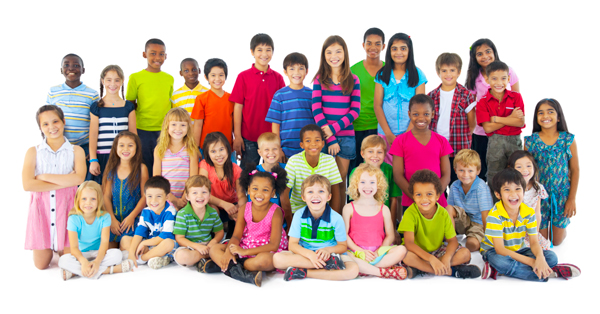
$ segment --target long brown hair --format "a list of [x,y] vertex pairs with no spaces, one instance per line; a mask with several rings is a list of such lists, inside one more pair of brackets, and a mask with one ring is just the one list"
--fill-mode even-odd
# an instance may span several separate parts
[[135,155],[130,159],[131,171],[127,178],[127,183],[128,189],[132,194],[138,185],[140,185],[141,179],[142,151],[141,141],[137,135],[129,131],[121,131],[114,139],[107,164],[103,175],[102,186],[107,188],[107,181],[109,180],[114,181],[115,176],[117,176],[118,167],[120,166],[121,160],[117,154],[118,142],[123,137],[128,137],[134,140],[136,147]]
[[313,81],[319,79],[321,85],[323,89],[329,89],[330,83],[329,79],[332,79],[332,68],[326,63],[325,52],[327,48],[336,43],[343,47],[344,59],[340,73],[339,78],[341,85],[343,94],[348,95],[352,93],[355,84],[353,76],[351,72],[349,63],[350,63],[347,46],[343,38],[337,35],[332,35],[326,39],[322,47],[319,67]]

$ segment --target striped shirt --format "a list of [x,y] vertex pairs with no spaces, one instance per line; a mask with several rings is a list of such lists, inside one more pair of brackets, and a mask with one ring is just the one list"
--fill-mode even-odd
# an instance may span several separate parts
[[448,205],[460,207],[464,209],[471,221],[483,225],[481,212],[491,210],[493,206],[493,202],[490,190],[485,181],[476,176],[468,192],[465,194],[460,180],[455,180],[450,188],[449,196],[447,200]]
[[212,239],[211,232],[217,232],[223,230],[223,224],[217,212],[210,206],[206,205],[204,215],[202,219],[199,218],[192,207],[189,202],[186,206],[177,213],[173,233],[175,235],[184,235],[185,238],[195,243],[199,243],[208,242]]
[[97,92],[83,84],[73,89],[64,83],[53,87],[52,86],[48,94],[46,103],[60,107],[64,114],[66,123],[65,128],[65,136],[72,145],[84,145],[89,143],[90,111],[90,106],[99,100],[99,96]]
[[291,157],[286,165],[287,178],[288,180],[287,187],[291,189],[290,201],[292,212],[293,213],[307,205],[302,199],[301,194],[301,187],[304,180],[309,176],[315,174],[319,174],[325,176],[330,182],[333,185],[343,182],[336,163],[334,157],[323,153],[320,153],[318,164],[315,168],[311,167],[306,160],[305,155],[305,151],[302,152]]
[[185,145],[178,152],[172,153],[170,149],[167,149],[162,159],[161,166],[162,171],[161,175],[169,181],[171,185],[171,193],[175,196],[179,198],[183,195],[185,184],[190,175],[190,157]]
[[306,86],[299,90],[294,90],[288,86],[281,89],[275,93],[268,112],[265,121],[278,124],[280,125],[280,129],[281,147],[287,158],[303,151],[300,147],[300,130],[305,126],[309,124],[313,124],[314,120],[312,110],[312,90]]
[[321,84],[318,76],[313,83],[312,103],[312,109],[315,122],[320,127],[328,125],[334,135],[327,139],[327,144],[333,144],[337,143],[336,137],[347,137],[354,136],[354,129],[352,125],[353,121],[359,116],[361,106],[360,101],[361,99],[359,78],[353,74],[355,84],[351,94],[347,96],[343,94],[341,84],[333,84],[330,79],[329,89],[322,90]]
[[166,202],[163,210],[158,214],[149,208],[147,207],[143,209],[139,217],[139,222],[135,231],[135,235],[138,235],[145,239],[153,238],[158,236],[163,239],[174,239],[173,233],[175,216],[177,212],[175,208],[170,203]]
[[194,89],[191,89],[185,84],[179,89],[175,91],[171,97],[172,108],[178,107],[182,107],[187,111],[189,115],[191,115],[195,102],[197,96],[209,90],[209,89],[198,83]]
[[97,116],[99,124],[98,129],[97,154],[110,154],[114,139],[120,131],[129,130],[129,114],[136,109],[131,101],[126,101],[124,107],[98,107],[97,103],[92,104],[90,108],[91,114]]
[[480,251],[483,252],[494,248],[493,242],[493,238],[502,238],[505,248],[516,252],[524,246],[525,235],[537,235],[537,223],[535,214],[535,210],[523,203],[521,203],[516,223],[512,221],[502,204],[500,200],[489,213],[487,217],[486,224],[485,236],[481,243]]
[[315,251],[322,248],[335,246],[339,243],[347,240],[345,225],[342,216],[336,212],[327,204],[320,218],[315,219],[307,206],[295,213],[292,220],[289,232],[289,236],[295,238],[299,238],[299,244],[304,248]]

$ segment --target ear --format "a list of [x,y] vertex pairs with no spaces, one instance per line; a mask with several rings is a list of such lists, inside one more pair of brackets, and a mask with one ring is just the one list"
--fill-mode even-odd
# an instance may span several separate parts
[[476,174],[478,177],[481,171],[481,169],[479,169],[480,170],[477,170]]
[[383,42],[382,44],[382,51],[385,51],[385,46],[386,46]]
[[250,49],[251,54],[254,58],[254,50]]
[[182,71],[180,69],[179,73],[181,77],[182,76],[183,77]]
[[367,50],[366,49],[365,44],[363,41],[362,45],[363,49]]
[[144,50],[143,54],[143,58],[147,58],[146,52]]
[[327,201],[328,203],[331,199],[332,197],[332,195],[333,194],[329,193]]
[[488,85],[492,85],[488,82],[488,76],[487,75],[483,75],[485,81]]
[[362,158],[364,159],[364,152],[362,149],[360,152]]
[[501,196],[500,193],[494,191],[494,193],[497,199],[501,200]]
[[300,148],[304,149],[303,145],[304,146],[302,139],[300,139],[300,145],[299,143],[300,147]]
[[165,61],[167,58],[167,54],[165,52],[164,57]]
[[86,68],[82,67],[81,72],[81,74],[84,74],[85,73],[85,69]]

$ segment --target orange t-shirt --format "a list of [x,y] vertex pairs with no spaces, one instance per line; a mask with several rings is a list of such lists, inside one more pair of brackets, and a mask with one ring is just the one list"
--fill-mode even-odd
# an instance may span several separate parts
[[234,103],[229,100],[230,93],[225,92],[222,97],[217,96],[212,90],[210,90],[197,96],[195,102],[191,115],[191,118],[195,120],[203,119],[203,123],[201,137],[199,147],[202,148],[204,140],[207,134],[214,132],[222,132],[229,141],[230,145],[232,145],[233,139],[232,135],[233,129],[233,117]]

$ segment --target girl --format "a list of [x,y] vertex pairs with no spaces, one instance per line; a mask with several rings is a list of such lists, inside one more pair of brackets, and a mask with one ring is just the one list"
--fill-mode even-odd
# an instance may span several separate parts
[[[479,39],[473,43],[470,49],[470,57],[465,87],[476,95],[477,101],[487,94],[490,86],[486,81],[484,76],[487,65],[497,60],[500,61],[496,47],[490,39]],[[487,152],[488,138],[482,126],[476,125],[472,138],[472,149],[476,151],[479,155],[481,160],[481,169],[479,177],[487,182],[486,172],[487,174],[487,165],[486,156]],[[509,90],[516,92],[520,92],[517,74],[513,69],[509,67]]]
[[247,202],[243,211],[239,211],[235,230],[228,244],[217,244],[211,248],[209,254],[225,274],[235,279],[261,286],[262,272],[275,270],[273,263],[273,254],[287,249],[288,243],[286,232],[282,227],[283,223],[283,212],[280,207],[269,200],[278,192],[282,193],[286,186],[286,172],[278,166],[273,167],[272,172],[257,171],[255,165],[249,164],[244,171],[240,179],[240,187],[249,194],[251,201]]
[[63,112],[59,107],[52,105],[44,105],[37,110],[36,117],[37,123],[42,133],[43,140],[41,144],[30,148],[25,155],[22,176],[23,190],[32,192],[30,200],[25,243],[25,250],[33,250],[34,265],[39,269],[44,269],[48,267],[52,259],[54,251],[61,254],[65,248],[68,253],[69,241],[66,231],[67,223],[67,213],[73,206],[77,186],[83,182],[86,174],[85,153],[81,147],[70,144],[64,136],[65,121]]
[[[449,154],[453,152],[448,140],[444,137],[430,130],[429,126],[434,108],[433,100],[427,95],[420,94],[413,97],[409,103],[409,114],[413,128],[399,136],[395,139],[390,152],[394,157],[393,161],[394,175],[394,180],[401,189],[403,193],[402,198],[402,205],[405,209],[413,203],[412,195],[409,191],[409,179],[417,170],[428,169],[434,172],[440,179],[442,186],[442,191],[445,191],[450,181],[450,169]],[[438,201],[439,205],[446,208],[447,204],[445,195],[442,193]]]
[[142,161],[141,141],[137,135],[128,131],[122,131],[115,137],[104,173],[103,182],[105,211],[111,216],[110,248],[119,248],[127,253],[138,222],[138,217],[146,203],[143,188],[149,176],[147,167]]
[[[507,167],[515,169],[521,173],[527,183],[527,188],[524,194],[523,202],[528,206],[535,209],[536,217],[537,222],[541,222],[541,200],[549,198],[543,185],[539,184],[538,167],[532,154],[526,151],[520,150],[515,152],[509,157]],[[542,235],[539,233],[538,238],[541,247],[545,250],[549,250],[552,244]],[[525,238],[525,245],[530,248],[529,238],[527,235]],[[541,224],[538,224],[538,231],[540,228]],[[483,214],[487,217],[487,212]]]
[[231,236],[235,227],[235,221],[238,208],[244,208],[247,201],[246,195],[243,190],[239,185],[239,179],[242,171],[240,167],[232,162],[230,157],[232,153],[230,144],[226,137],[220,132],[212,132],[205,137],[203,145],[203,150],[207,157],[200,162],[199,169],[199,174],[209,178],[211,185],[210,205],[219,211],[219,215],[227,232],[226,238]]
[[540,181],[547,190],[549,197],[541,202],[541,213],[542,217],[540,225],[542,235],[547,238],[555,245],[560,245],[566,236],[566,228],[570,222],[570,218],[576,214],[576,206],[575,202],[579,179],[579,166],[576,142],[573,134],[569,133],[562,109],[558,101],[549,98],[539,101],[534,111],[536,115],[533,120],[533,130],[531,136],[525,136],[525,150],[532,153],[540,169]]
[[[122,69],[116,65],[109,65],[102,70],[100,78],[100,101],[91,105],[90,110],[90,133],[89,137],[90,141],[89,145],[90,151],[90,166],[88,180],[93,180],[102,185],[103,175],[110,154],[114,139],[119,132],[123,130],[128,130],[133,133],[137,134],[135,106],[132,102],[123,100],[124,96],[124,75]],[[108,93],[102,98],[104,87]],[[122,98],[118,93],[120,90],[122,94]]]
[[392,278],[400,280],[406,279],[406,268],[393,266],[402,261],[407,252],[404,246],[392,246],[395,239],[395,232],[389,208],[384,205],[387,196],[387,180],[381,170],[363,162],[354,172],[351,178],[348,193],[353,201],[344,207],[343,214],[344,221],[348,235],[347,244],[351,254],[350,257],[358,264],[360,273],[386,278]]
[[156,147],[154,151],[154,158],[153,175],[161,174],[164,178],[168,179],[171,185],[171,192],[168,196],[168,199],[178,210],[186,205],[187,201],[182,197],[186,180],[191,176],[198,174],[198,148],[194,140],[191,120],[186,110],[180,107],[177,107],[170,110],[165,117],[163,121],[162,130],[159,136]]
[[425,85],[427,81],[426,77],[422,71],[415,65],[412,39],[407,35],[403,33],[397,33],[390,38],[387,48],[384,67],[379,70],[375,77],[374,109],[378,122],[378,134],[386,140],[387,148],[387,153],[384,161],[389,164],[392,164],[392,157],[390,153],[390,147],[398,135],[402,134],[413,127],[408,116],[408,105],[411,98],[417,94],[425,94]]
[[346,198],[346,180],[349,164],[356,156],[356,145],[352,123],[360,114],[360,83],[358,77],[351,73],[348,51],[345,41],[339,36],[329,36],[322,46],[320,63],[319,68],[313,82],[313,102],[312,109],[315,122],[324,130],[327,146],[326,152],[334,156],[342,179],[340,198],[341,204],[345,204]]
[[119,249],[108,249],[110,233],[111,217],[103,209],[103,197],[100,185],[93,181],[85,181],[77,190],[74,207],[69,213],[67,228],[71,245],[71,253],[61,256],[58,262],[63,280],[69,280],[74,274],[90,278],[97,279],[103,274],[126,272],[132,270],[133,261],[128,259],[122,261],[123,255]]

